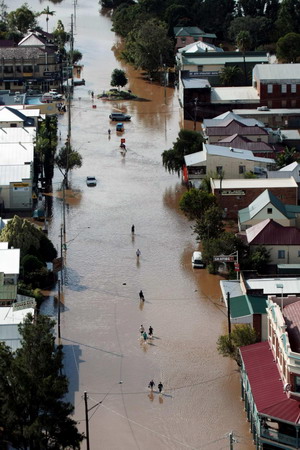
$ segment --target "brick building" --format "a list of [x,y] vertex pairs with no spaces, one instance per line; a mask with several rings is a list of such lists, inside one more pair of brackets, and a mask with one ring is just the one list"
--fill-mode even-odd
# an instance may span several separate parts
[[260,99],[261,105],[267,106],[269,108],[300,108],[300,64],[257,64],[253,70],[253,86],[257,89]]
[[211,184],[212,192],[216,197],[219,205],[225,210],[227,219],[237,219],[239,210],[247,207],[263,192],[267,189],[273,193],[277,197],[285,204],[296,205],[298,204],[298,186],[294,178],[293,177],[286,179],[252,178],[246,179],[211,179]]

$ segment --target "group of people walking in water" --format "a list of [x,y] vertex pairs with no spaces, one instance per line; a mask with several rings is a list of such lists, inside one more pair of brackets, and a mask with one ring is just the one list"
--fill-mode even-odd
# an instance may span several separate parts
[[[153,327],[150,325],[147,333],[142,323],[139,330],[140,332],[140,337],[143,342],[147,344],[148,340],[153,338]],[[144,294],[142,290],[139,291],[139,296],[140,302],[145,302],[145,299]],[[153,379],[149,382],[148,386],[151,390],[152,393],[155,385]],[[163,385],[161,381],[157,386],[159,393],[161,394],[163,389]],[[141,253],[140,249],[136,249],[136,255],[138,259],[140,255],[141,255]],[[136,226],[132,225],[131,230],[132,235],[134,235],[135,231],[135,227]]]

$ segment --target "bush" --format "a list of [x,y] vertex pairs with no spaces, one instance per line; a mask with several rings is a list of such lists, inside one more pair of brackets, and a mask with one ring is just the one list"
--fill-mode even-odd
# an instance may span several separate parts
[[33,271],[41,269],[44,265],[36,256],[28,254],[22,258],[21,265],[22,266],[24,271],[24,275],[28,272],[33,272]]

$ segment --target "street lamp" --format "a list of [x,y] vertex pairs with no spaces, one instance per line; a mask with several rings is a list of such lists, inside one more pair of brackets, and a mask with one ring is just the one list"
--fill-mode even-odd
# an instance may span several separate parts
[[198,98],[195,98],[194,101],[194,131],[196,131],[196,126],[197,112],[197,108]]
[[281,282],[280,284],[276,284],[276,288],[281,289],[281,312],[283,312],[283,285]]

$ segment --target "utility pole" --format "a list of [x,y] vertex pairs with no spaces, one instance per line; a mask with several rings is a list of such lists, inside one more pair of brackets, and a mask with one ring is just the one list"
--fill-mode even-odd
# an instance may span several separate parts
[[58,337],[59,341],[61,337],[60,324],[60,308],[61,296],[60,285],[61,281],[59,279],[58,281]]
[[230,446],[230,450],[233,450],[233,443],[235,442],[233,432],[230,432],[229,434]]
[[86,449],[89,450],[90,450],[89,435],[89,427],[88,410],[88,402],[87,404],[88,398],[86,390],[84,393],[85,411],[86,430],[86,440],[87,444]]
[[227,310],[228,326],[228,333],[230,338],[231,334],[231,322],[230,317],[231,313],[230,308],[230,294],[231,293],[227,292]]
[[61,287],[63,291],[63,270],[64,266],[63,253],[63,229],[61,225],[60,234],[60,248],[61,266]]

